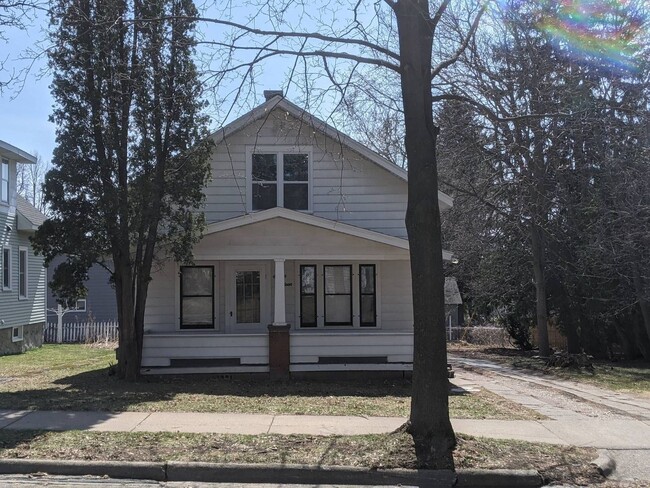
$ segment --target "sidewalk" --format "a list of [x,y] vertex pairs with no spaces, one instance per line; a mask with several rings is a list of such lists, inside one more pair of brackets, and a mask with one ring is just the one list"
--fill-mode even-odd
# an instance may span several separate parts
[[[319,416],[199,413],[93,412],[51,411],[14,411],[0,410],[0,430],[78,430],[128,432],[175,432],[241,434],[287,434],[342,435],[375,434],[392,432],[405,422],[405,418],[394,417]],[[606,419],[521,421],[452,419],[455,432],[476,436],[611,449],[650,449],[650,422],[633,419]]]

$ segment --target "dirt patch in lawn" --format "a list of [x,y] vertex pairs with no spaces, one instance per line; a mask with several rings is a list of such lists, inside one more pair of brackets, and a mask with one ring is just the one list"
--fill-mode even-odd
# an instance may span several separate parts
[[449,352],[458,356],[470,358],[483,359],[511,366],[515,368],[529,370],[563,379],[592,384],[596,386],[613,390],[638,394],[645,397],[650,397],[650,362],[640,360],[632,361],[613,361],[593,360],[594,371],[590,371],[582,369],[555,367],[547,366],[543,360],[537,357],[537,351],[523,351],[512,348],[502,348],[464,344],[449,344]]
[[[412,440],[408,434],[396,434],[353,436],[266,435],[254,436],[214,434],[154,433],[69,432],[0,431],[0,456],[4,458],[36,458],[129,461],[187,461],[229,463],[272,463],[357,466],[372,468],[403,468],[412,469],[417,467]],[[476,438],[460,435],[454,459],[458,468],[511,469],[537,469],[547,481],[577,482],[597,482],[602,479],[588,462],[596,458],[596,450],[525,442]]]
[[[136,383],[127,383],[109,375],[109,365],[114,359],[114,351],[78,345],[55,345],[28,352],[20,356],[0,358],[0,369],[15,380],[0,385],[0,408],[13,409],[172,412],[212,412],[328,415],[409,416],[411,385],[407,380],[382,380],[374,379],[334,382],[299,380],[281,383],[272,383],[267,380],[227,379],[214,375],[148,376]],[[492,419],[540,419],[537,413],[485,390],[450,397],[450,414],[453,418]]]

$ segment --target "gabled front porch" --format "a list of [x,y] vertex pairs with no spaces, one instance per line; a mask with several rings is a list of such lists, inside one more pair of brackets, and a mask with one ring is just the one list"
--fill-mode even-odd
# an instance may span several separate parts
[[168,263],[152,281],[145,330],[143,365],[145,372],[210,372],[229,373],[274,371],[279,356],[286,372],[357,370],[409,370],[412,362],[412,325],[411,288],[407,241],[286,209],[276,208],[210,225],[206,235],[194,249],[195,261],[193,267]]

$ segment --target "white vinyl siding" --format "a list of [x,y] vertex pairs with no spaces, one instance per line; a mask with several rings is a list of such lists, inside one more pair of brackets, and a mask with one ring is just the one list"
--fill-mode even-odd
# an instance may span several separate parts
[[[11,289],[0,291],[0,305],[1,317],[4,321],[0,328],[15,327],[45,322],[45,312],[46,270],[43,266],[43,258],[33,254],[29,241],[29,233],[16,232],[16,214],[9,214],[0,212],[0,243],[3,248],[11,249],[10,258],[10,269]],[[20,247],[27,250],[27,256],[25,273],[28,278],[27,299],[19,299],[18,281],[19,251]]]
[[333,139],[314,131],[312,127],[277,109],[262,120],[257,121],[230,136],[216,147],[212,156],[212,180],[205,189],[206,197],[205,210],[206,222],[212,223],[243,215],[252,207],[248,162],[250,154],[266,150],[288,148],[295,153],[307,153],[310,157],[310,210],[317,216],[398,237],[406,238],[406,231],[404,222],[407,202],[407,183]]

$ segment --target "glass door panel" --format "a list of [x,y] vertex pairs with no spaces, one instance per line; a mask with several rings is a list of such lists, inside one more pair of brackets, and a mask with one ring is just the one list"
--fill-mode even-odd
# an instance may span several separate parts
[[238,271],[235,273],[236,291],[236,315],[235,320],[236,324],[259,324],[261,321],[261,306],[260,271]]

